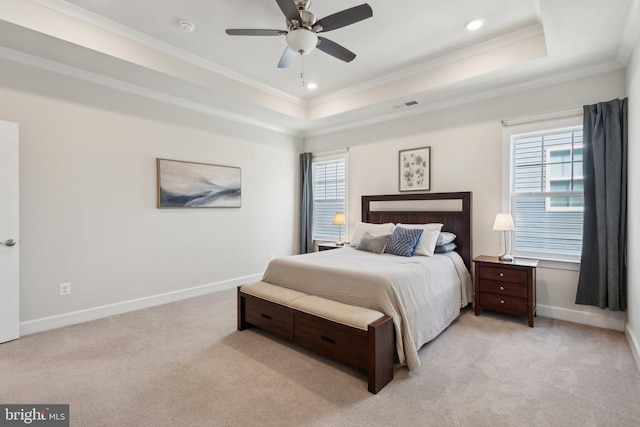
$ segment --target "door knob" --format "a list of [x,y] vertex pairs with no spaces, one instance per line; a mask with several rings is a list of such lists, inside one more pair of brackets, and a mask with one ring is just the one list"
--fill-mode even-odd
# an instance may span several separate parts
[[17,242],[13,239],[7,239],[6,241],[2,242],[0,242],[0,245],[4,245],[10,247],[14,246]]

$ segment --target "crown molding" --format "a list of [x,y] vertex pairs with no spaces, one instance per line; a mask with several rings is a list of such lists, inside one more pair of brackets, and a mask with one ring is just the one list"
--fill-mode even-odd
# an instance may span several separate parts
[[252,79],[244,75],[185,51],[174,46],[93,13],[61,0],[29,0],[41,6],[81,21],[148,47],[159,51],[163,53],[225,77],[296,104],[303,107],[307,106],[306,100],[291,95]]
[[431,70],[487,52],[543,34],[543,29],[540,24],[536,24],[490,40],[440,56],[433,59],[424,61],[417,65],[395,72],[386,75],[346,89],[334,92],[330,94],[309,100],[307,105],[310,107],[318,105],[368,90]]
[[303,138],[307,138],[364,127],[404,118],[471,103],[552,85],[614,71],[625,67],[617,61],[613,60],[586,67],[536,79],[522,81],[510,84],[504,84],[500,87],[482,91],[437,102],[429,103],[422,103],[416,107],[408,109],[396,110],[390,113],[381,114],[361,120],[349,122],[345,124],[307,131],[302,133]]
[[14,62],[66,76],[75,78],[102,86],[188,109],[220,118],[243,124],[292,136],[300,136],[299,132],[292,129],[274,125],[265,121],[256,120],[247,116],[233,113],[186,99],[178,97],[106,76],[77,68],[39,57],[27,54],[6,48],[0,46],[0,57]]

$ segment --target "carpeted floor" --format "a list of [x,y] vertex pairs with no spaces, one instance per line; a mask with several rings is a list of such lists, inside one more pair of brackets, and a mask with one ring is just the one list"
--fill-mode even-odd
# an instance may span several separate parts
[[525,319],[486,313],[477,317],[468,309],[443,334],[420,351],[422,367],[414,373],[397,366],[394,380],[377,395],[367,393],[366,376],[258,331],[236,331],[236,289],[29,336],[0,345],[0,403],[69,403],[71,426],[538,426],[640,426],[640,376],[623,333],[537,317],[535,329],[527,327]]

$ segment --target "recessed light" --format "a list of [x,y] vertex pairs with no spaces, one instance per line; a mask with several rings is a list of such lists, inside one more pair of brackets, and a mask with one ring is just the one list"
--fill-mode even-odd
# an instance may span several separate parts
[[306,86],[308,89],[313,90],[317,88],[319,86],[315,83],[308,83]]
[[477,18],[479,19],[474,19],[470,21],[466,24],[466,28],[470,31],[474,31],[477,30],[483,26],[485,22],[485,19],[481,18]]

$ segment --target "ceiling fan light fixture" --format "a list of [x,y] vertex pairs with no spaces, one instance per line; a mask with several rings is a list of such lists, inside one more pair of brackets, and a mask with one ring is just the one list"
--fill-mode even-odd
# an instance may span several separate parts
[[286,39],[288,45],[290,49],[296,52],[304,55],[308,54],[314,50],[318,43],[318,36],[313,32],[305,28],[298,28],[291,31],[287,34]]

